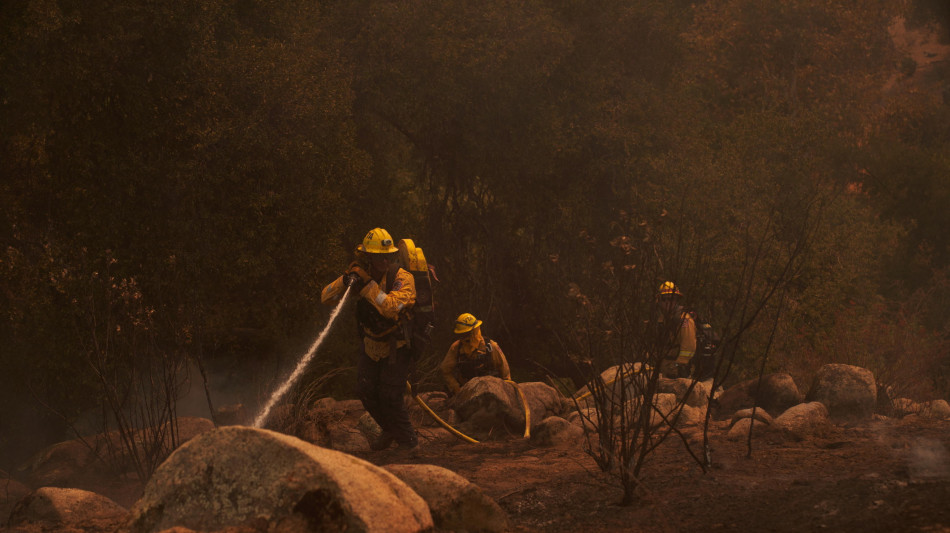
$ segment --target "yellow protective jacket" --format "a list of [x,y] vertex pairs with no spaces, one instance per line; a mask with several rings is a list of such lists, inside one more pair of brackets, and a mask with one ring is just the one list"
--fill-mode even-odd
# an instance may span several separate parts
[[684,365],[689,364],[696,351],[696,329],[695,322],[691,314],[679,308],[676,312],[681,316],[681,324],[677,331],[676,335],[675,344],[667,358],[672,359],[675,357],[677,364]]
[[[440,366],[441,372],[449,390],[454,395],[469,379],[456,372],[457,367],[467,359],[471,359],[479,355],[486,356],[487,349],[484,339],[479,345],[477,349],[469,353],[460,353],[460,341],[455,341],[450,347]],[[498,344],[493,341],[489,340],[491,347],[491,366],[494,372],[502,379],[507,380],[511,379],[509,367],[505,356]]]
[[[396,278],[389,293],[384,292],[381,287],[386,287],[388,273],[384,274],[379,281],[373,280],[366,283],[359,295],[374,306],[383,317],[396,321],[403,321],[407,313],[415,303],[416,298],[415,283],[412,274],[401,268],[396,271]],[[373,332],[361,324],[365,334],[363,341],[366,354],[372,359],[376,361],[389,356],[393,348],[398,348],[406,345],[406,339],[396,335],[395,346],[391,340],[373,340]],[[346,287],[341,276],[322,289],[321,299],[322,303],[329,303],[339,298],[344,294]]]

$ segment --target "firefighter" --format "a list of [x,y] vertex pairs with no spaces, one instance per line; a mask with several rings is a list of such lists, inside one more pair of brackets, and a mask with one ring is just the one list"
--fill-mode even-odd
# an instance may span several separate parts
[[659,320],[665,323],[670,320],[676,320],[675,329],[664,329],[673,335],[669,349],[662,359],[660,367],[663,376],[668,378],[689,377],[692,359],[696,351],[696,326],[691,314],[684,309],[681,304],[682,294],[673,282],[665,281],[660,285],[657,296],[657,300],[659,308]]
[[385,450],[395,441],[400,449],[411,449],[417,447],[418,439],[410,421],[404,395],[412,361],[408,341],[407,314],[415,303],[416,294],[413,276],[399,266],[397,256],[398,249],[386,229],[376,228],[368,233],[357,248],[357,260],[350,264],[347,272],[322,289],[321,301],[328,304],[343,295],[348,285],[360,294],[356,310],[361,346],[357,368],[357,394],[366,410],[383,430],[379,439],[370,444],[373,450]]
[[456,394],[464,384],[474,377],[490,375],[506,380],[511,380],[509,367],[504,354],[496,342],[483,337],[481,330],[482,321],[478,320],[470,313],[463,313],[456,319],[454,333],[459,337],[450,347],[440,366],[445,381],[450,395]]

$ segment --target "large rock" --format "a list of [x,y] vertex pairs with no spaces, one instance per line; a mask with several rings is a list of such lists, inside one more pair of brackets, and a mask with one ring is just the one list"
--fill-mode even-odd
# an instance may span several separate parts
[[[645,367],[639,363],[628,363],[622,366],[616,365],[607,369],[600,374],[600,378],[604,386],[605,401],[620,405],[621,401],[626,402],[632,397],[641,395],[649,378],[649,367]],[[595,402],[590,389],[599,390],[589,383],[577,391],[573,396],[580,408],[595,408]]]
[[[357,453],[369,451],[369,444],[362,430],[366,428],[359,425],[360,415],[369,418],[358,399],[355,404],[349,401],[337,401],[330,397],[324,397],[314,402],[305,413],[301,414],[295,422],[290,423],[276,430],[282,433],[293,435],[315,445],[348,453]],[[292,416],[286,420],[293,420]]]
[[90,440],[88,444],[78,439],[75,439],[54,444],[42,449],[23,464],[18,467],[18,475],[34,486],[63,486],[73,484],[81,477],[83,472],[96,461],[95,440]]
[[514,386],[496,377],[484,376],[474,378],[465,384],[453,400],[452,405],[460,421],[459,430],[480,440],[509,433],[514,434],[523,434],[525,426],[525,416],[520,399]]
[[532,429],[530,437],[532,444],[539,446],[573,446],[582,444],[585,439],[584,434],[584,430],[581,425],[572,423],[561,417],[553,416],[545,419],[538,425]]
[[806,397],[806,401],[811,402],[817,401],[823,403],[828,409],[829,415],[832,419],[845,420],[860,420],[869,419],[873,413],[877,398],[877,386],[873,375],[869,370],[856,366],[841,364],[827,364],[820,368]]
[[757,419],[750,418],[746,417],[739,420],[731,426],[726,436],[728,440],[735,441],[744,439],[748,439],[750,432],[755,436],[762,436],[768,430],[769,425]]
[[705,425],[707,409],[704,407],[695,407],[688,404],[683,404],[680,414],[676,421],[676,427],[680,428],[689,427],[701,426]]
[[822,402],[810,402],[793,406],[773,420],[773,426],[782,430],[788,435],[797,440],[801,440],[813,435],[822,433],[830,427],[830,422],[827,408]]
[[88,491],[69,488],[43,487],[24,497],[14,506],[8,522],[8,526],[22,526],[35,525],[47,530],[72,528],[94,530],[113,530],[125,522],[129,511],[107,497]]
[[[651,413],[651,425],[655,427],[671,422],[676,413],[677,408],[680,404],[675,394],[671,393],[658,393],[653,396],[654,409]],[[639,416],[640,410],[638,401],[637,406],[632,415],[627,416],[631,420],[636,420]]]
[[748,409],[743,409],[735,412],[730,423],[730,427],[734,425],[739,421],[743,419],[754,418],[758,421],[768,425],[772,425],[775,419],[762,409],[756,409],[750,408]]
[[938,419],[950,419],[950,404],[945,400],[939,399],[927,403],[923,406],[922,413],[926,417]]
[[705,382],[701,382],[686,378],[669,379],[661,377],[658,381],[656,392],[661,393],[671,393],[684,403],[692,407],[704,407],[708,404],[710,392],[711,381]]
[[548,417],[564,415],[565,399],[556,389],[545,383],[541,382],[526,382],[518,384],[518,386],[525,398],[530,411],[530,415],[532,424],[532,428],[540,423]]
[[158,468],[146,487],[144,497],[132,508],[131,533],[156,532],[178,526],[200,531],[218,530],[230,527],[285,531],[416,532],[432,527],[432,519],[425,501],[401,481],[385,470],[347,454],[314,446],[296,438],[267,430],[234,426],[205,433],[179,448]]
[[352,425],[337,423],[327,426],[327,437],[328,441],[325,447],[350,454],[364,452],[370,450],[370,444],[362,433]]
[[432,514],[434,524],[438,529],[446,531],[492,532],[503,532],[508,530],[508,520],[506,515],[496,502],[483,493],[480,488],[461,476],[447,469],[432,465],[401,464],[384,467],[408,485],[426,501]]
[[588,432],[596,432],[599,422],[599,415],[596,409],[592,408],[584,408],[580,411],[572,411],[567,416],[567,420]]
[[716,419],[721,420],[729,419],[736,411],[757,406],[766,410],[772,417],[777,416],[789,408],[802,402],[803,397],[793,379],[789,374],[777,373],[762,376],[760,389],[759,378],[753,378],[726,389],[717,399]]

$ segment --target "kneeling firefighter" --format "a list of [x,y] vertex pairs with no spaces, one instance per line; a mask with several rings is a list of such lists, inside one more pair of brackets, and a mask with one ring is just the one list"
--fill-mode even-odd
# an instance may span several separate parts
[[366,410],[383,430],[380,438],[370,446],[375,450],[386,449],[395,441],[400,448],[414,448],[419,442],[410,421],[404,395],[412,361],[408,335],[407,317],[416,301],[415,281],[412,275],[400,267],[397,258],[398,249],[386,229],[376,228],[368,233],[357,248],[357,258],[345,273],[324,288],[321,296],[322,302],[329,303],[343,295],[348,285],[360,292],[356,310],[361,347],[357,368],[357,394]]
[[470,313],[464,313],[459,316],[455,323],[454,333],[459,337],[450,347],[440,366],[449,394],[455,395],[466,382],[475,377],[490,375],[498,377],[504,380],[511,380],[509,366],[504,354],[498,344],[491,340],[483,337],[481,330],[482,321],[478,320]]

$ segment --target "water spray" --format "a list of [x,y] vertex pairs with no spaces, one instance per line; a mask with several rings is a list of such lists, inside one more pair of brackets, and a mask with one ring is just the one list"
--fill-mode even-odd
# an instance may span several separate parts
[[254,421],[253,427],[257,428],[261,428],[266,420],[273,406],[277,403],[296,381],[307,367],[310,361],[328,334],[331,328],[343,307],[343,305],[355,281],[354,274],[349,274],[344,277],[346,289],[339,302],[332,312],[327,324],[324,329],[319,335],[306,354],[301,358],[292,374],[283,383],[271,396],[269,400]]

